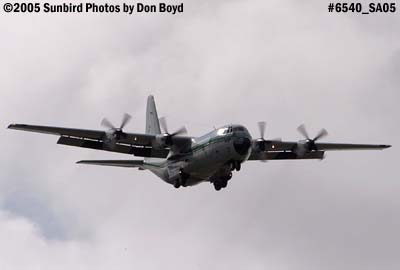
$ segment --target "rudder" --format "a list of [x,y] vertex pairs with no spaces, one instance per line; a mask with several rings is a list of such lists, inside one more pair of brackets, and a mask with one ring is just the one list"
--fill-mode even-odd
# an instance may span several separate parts
[[156,108],[154,97],[150,95],[147,100],[146,119],[146,128],[145,130],[146,134],[153,134],[153,135],[157,134],[161,134],[160,126]]

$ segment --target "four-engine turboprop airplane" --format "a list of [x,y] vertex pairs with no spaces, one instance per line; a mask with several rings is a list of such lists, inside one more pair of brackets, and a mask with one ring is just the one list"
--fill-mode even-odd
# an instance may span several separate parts
[[[203,182],[212,182],[216,190],[226,187],[228,182],[232,177],[232,171],[239,171],[244,161],[259,160],[263,161],[272,160],[307,159],[323,159],[325,151],[336,150],[384,149],[391,146],[389,145],[325,143],[316,142],[328,134],[324,128],[311,140],[302,124],[298,129],[305,139],[295,142],[264,139],[265,127],[265,122],[259,122],[260,138],[254,140],[243,125],[227,125],[214,130],[200,137],[182,136],[187,132],[184,127],[173,133],[168,132],[165,118],[158,118],[155,103],[153,96],[149,96],[147,101],[146,124],[146,133],[132,133],[124,132],[123,128],[130,119],[130,115],[125,114],[120,127],[113,126],[107,119],[103,119],[102,125],[109,129],[105,131],[19,124],[12,124],[7,128],[28,131],[52,134],[59,136],[58,144],[109,151],[144,157],[144,160],[86,160],[78,161],[79,164],[85,164],[137,168],[141,170],[149,170],[176,188],[190,186]],[[164,132],[160,131],[160,123]]]

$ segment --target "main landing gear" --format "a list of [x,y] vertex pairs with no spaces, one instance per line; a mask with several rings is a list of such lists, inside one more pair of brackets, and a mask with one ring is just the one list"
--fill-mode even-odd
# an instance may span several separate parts
[[214,186],[215,190],[219,191],[220,190],[223,188],[226,188],[227,186],[228,181],[232,178],[232,171],[237,170],[235,171],[240,171],[241,167],[241,163],[242,162],[233,160],[225,164],[228,166],[224,168],[226,168],[228,172],[225,171],[225,173],[229,173],[228,174],[220,176],[219,177],[214,179],[212,182]]
[[187,181],[190,175],[186,173],[185,174],[181,168],[179,173],[180,177],[175,181],[174,186],[176,188],[178,188],[182,186],[185,187],[187,186]]
[[220,178],[215,180],[213,183],[215,190],[219,191],[220,190],[223,188],[226,188],[227,186],[228,181],[232,178],[232,174],[231,171],[228,175],[220,177]]

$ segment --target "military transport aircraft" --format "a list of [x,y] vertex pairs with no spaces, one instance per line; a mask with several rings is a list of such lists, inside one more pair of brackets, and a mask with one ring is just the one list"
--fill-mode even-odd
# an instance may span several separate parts
[[[158,118],[153,95],[147,98],[146,127],[146,133],[132,133],[124,132],[123,128],[131,118],[130,114],[125,114],[120,126],[116,127],[105,118],[101,124],[109,129],[104,131],[19,124],[12,124],[7,128],[28,131],[52,134],[59,136],[58,144],[109,151],[144,157],[144,160],[81,160],[76,163],[83,164],[137,168],[141,170],[149,170],[176,188],[190,186],[203,182],[211,182],[217,191],[226,187],[228,182],[232,177],[232,170],[240,171],[242,162],[256,160],[264,161],[271,160],[306,159],[323,159],[325,151],[336,150],[384,149],[390,147],[389,145],[322,143],[316,141],[327,135],[327,131],[323,129],[311,140],[303,124],[297,129],[306,139],[295,142],[277,140],[268,140],[264,138],[265,128],[265,122],[258,122],[261,138],[253,139],[246,128],[241,125],[227,125],[214,130],[200,137],[194,137],[184,136],[187,128],[183,127],[173,133],[169,133],[165,118]],[[159,130],[161,125],[163,133]]]

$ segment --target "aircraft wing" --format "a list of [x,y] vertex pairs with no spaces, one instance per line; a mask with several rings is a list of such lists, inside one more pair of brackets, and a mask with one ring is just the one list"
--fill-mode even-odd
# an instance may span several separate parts
[[325,151],[354,150],[382,150],[391,147],[390,145],[376,144],[357,144],[335,143],[320,143],[316,142],[311,146],[305,141],[296,142],[282,141],[277,140],[273,141],[267,140],[263,141],[253,140],[252,152],[248,160],[272,160],[279,159],[277,160],[286,159],[322,159]]
[[[106,132],[97,130],[78,129],[72,128],[54,127],[48,126],[28,125],[24,124],[12,124],[7,127],[13,129],[26,131],[64,136],[80,138],[94,140],[104,140],[106,137]],[[138,146],[151,146],[152,140],[156,137],[153,135],[145,134],[125,133],[126,135],[119,139],[118,143],[123,143],[130,144]]]
[[348,150],[382,150],[391,147],[390,145],[385,145],[379,144],[381,145],[375,144],[354,144],[334,143],[315,143],[316,149],[321,150],[327,151]]
[[57,143],[60,144],[108,151],[128,154],[132,154],[136,156],[165,158],[169,152],[169,148],[153,148],[152,146],[155,139],[155,135],[135,133],[126,133],[113,145],[107,144],[107,135],[105,131],[57,127],[20,124],[12,124],[7,127],[13,129],[33,132],[49,134],[60,136]]

